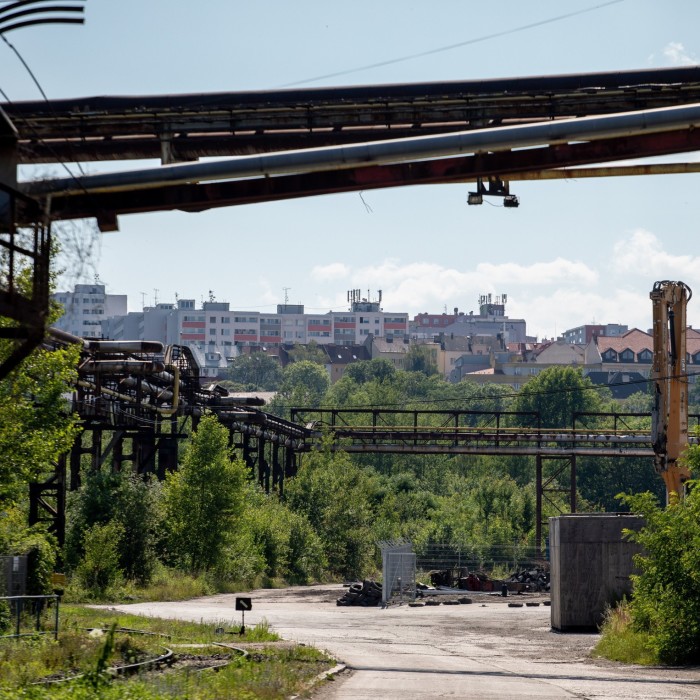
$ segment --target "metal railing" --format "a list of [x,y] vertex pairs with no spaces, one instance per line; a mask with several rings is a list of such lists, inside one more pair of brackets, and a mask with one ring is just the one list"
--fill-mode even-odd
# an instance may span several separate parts
[[[0,602],[7,601],[10,608],[11,616],[14,620],[14,634],[0,635],[0,639],[7,638],[19,638],[25,636],[32,636],[36,634],[53,634],[55,641],[58,637],[60,596],[56,594],[49,595],[38,595],[6,596],[0,597]],[[54,601],[53,630],[41,630],[41,613],[50,607],[47,602]],[[34,631],[22,633],[22,624],[25,612],[31,612]],[[29,610],[29,606],[24,605],[33,601],[33,610]]]

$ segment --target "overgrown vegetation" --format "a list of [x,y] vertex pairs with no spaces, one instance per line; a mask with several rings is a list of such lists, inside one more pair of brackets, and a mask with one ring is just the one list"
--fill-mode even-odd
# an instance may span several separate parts
[[[81,488],[69,496],[67,542],[61,554],[69,577],[68,597],[75,600],[177,599],[256,586],[373,576],[378,571],[377,540],[409,538],[419,553],[436,544],[457,548],[481,566],[515,566],[535,543],[535,467],[533,458],[430,455],[366,455],[354,457],[325,448],[303,457],[295,478],[286,480],[284,497],[262,493],[229,443],[228,431],[211,416],[204,416],[181,454],[179,468],[162,483],[126,473],[81,471]],[[539,411],[542,427],[569,428],[573,411],[645,410],[649,398],[641,393],[618,405],[571,367],[548,369],[531,379],[518,394],[497,385],[449,384],[434,372],[433,358],[415,349],[409,358],[409,371],[400,371],[383,359],[355,364],[331,387],[317,348],[296,353],[284,371],[259,354],[240,359],[233,369],[231,388],[276,388],[279,393],[267,409],[285,417],[292,405],[356,408],[466,409],[476,411],[518,411],[512,425],[528,424],[522,413]],[[62,400],[74,375],[76,351],[38,352],[0,385],[0,545],[4,553],[32,556],[29,593],[47,593],[59,551],[55,540],[41,527],[26,528],[26,491],[29,481],[52,473],[54,460],[71,446],[77,429]],[[688,554],[686,542],[665,538],[668,531],[689,533],[698,519],[694,496],[668,510],[655,509],[653,495],[626,497],[622,506],[644,513],[650,524],[638,541],[656,554],[644,563],[632,603],[608,623],[618,629],[629,617],[626,632],[658,661],[692,658],[699,610],[686,605],[682,614],[670,614],[685,599],[697,600],[697,555]],[[578,464],[579,509],[618,509],[617,492],[663,494],[663,485],[649,463],[581,458]],[[554,495],[546,504],[545,517],[567,511]],[[552,475],[552,485],[565,488],[564,476]],[[359,414],[348,422],[367,420]]]
[[[51,637],[37,635],[20,644],[13,640],[0,641],[0,698],[11,700],[42,698],[158,698],[186,697],[195,700],[215,698],[284,698],[300,692],[319,673],[333,665],[333,661],[315,649],[285,643],[277,646],[278,637],[264,624],[246,628],[245,635],[227,620],[207,624],[133,616],[102,610],[65,606],[61,615],[61,631],[57,642]],[[168,648],[176,654],[175,665],[170,669],[145,670],[138,676],[115,680],[109,668],[148,661],[162,655]],[[203,665],[229,663],[216,674],[196,672]],[[231,646],[246,646],[252,642],[256,643],[254,651],[245,658]],[[48,684],[44,681],[74,678],[74,680]]]
[[[611,649],[626,647],[627,660],[639,663],[688,664],[700,661],[700,490],[696,481],[690,483],[687,496],[680,500],[673,493],[670,503],[664,508],[651,493],[620,496],[630,508],[644,517],[646,525],[638,532],[629,532],[628,537],[642,546],[644,553],[635,557],[640,573],[633,577],[633,598],[621,611],[613,614],[603,630],[603,638],[598,649],[600,654],[613,658]],[[700,468],[700,446],[692,445],[686,452],[685,461],[696,474]]]

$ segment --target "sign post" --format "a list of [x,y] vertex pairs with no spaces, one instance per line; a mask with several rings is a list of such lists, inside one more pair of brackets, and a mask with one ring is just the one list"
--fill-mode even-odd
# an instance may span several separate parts
[[235,609],[242,612],[242,623],[240,633],[242,636],[245,632],[245,611],[252,609],[252,599],[249,597],[237,597],[235,603]]

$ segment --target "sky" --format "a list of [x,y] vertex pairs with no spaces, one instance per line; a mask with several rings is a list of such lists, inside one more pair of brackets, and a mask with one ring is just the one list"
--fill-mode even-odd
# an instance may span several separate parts
[[[119,232],[96,234],[92,225],[76,221],[58,234],[69,255],[59,287],[99,279],[111,294],[127,294],[129,309],[185,298],[230,302],[232,310],[272,311],[287,299],[313,313],[347,309],[347,290],[357,288],[374,298],[381,288],[383,310],[410,313],[478,310],[478,299],[482,294],[507,295],[506,315],[527,320],[527,333],[542,340],[587,323],[618,323],[647,330],[651,324],[650,292],[655,280],[683,280],[699,294],[688,306],[688,323],[700,328],[700,199],[695,192],[700,174],[511,183],[521,207],[466,206],[469,184],[406,187],[225,208],[194,214],[175,212],[122,216]],[[241,2],[237,0],[86,0],[85,25],[26,28],[7,34],[50,98],[278,89],[283,86],[334,86],[531,76],[691,65],[700,57],[700,4],[694,0],[584,0],[481,3],[461,1],[359,0],[344,3],[315,0]],[[0,87],[11,101],[41,99],[38,89],[11,49],[0,42]],[[154,165],[130,161],[115,166],[96,162],[82,166],[89,173]],[[670,161],[698,160],[697,154],[684,154]],[[24,168],[22,179],[35,174]]]

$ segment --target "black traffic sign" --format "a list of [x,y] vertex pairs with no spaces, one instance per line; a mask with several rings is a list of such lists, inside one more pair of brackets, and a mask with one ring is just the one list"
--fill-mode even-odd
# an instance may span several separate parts
[[235,607],[236,611],[248,611],[252,609],[252,599],[249,597],[237,597],[235,601]]

